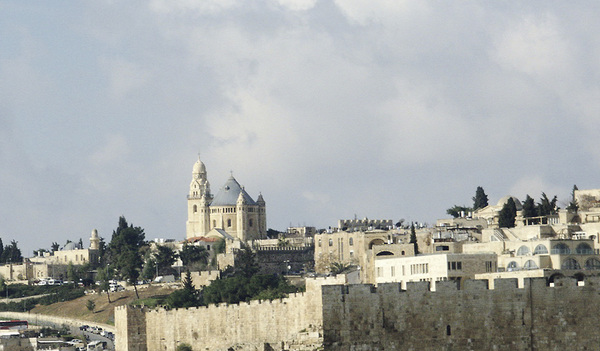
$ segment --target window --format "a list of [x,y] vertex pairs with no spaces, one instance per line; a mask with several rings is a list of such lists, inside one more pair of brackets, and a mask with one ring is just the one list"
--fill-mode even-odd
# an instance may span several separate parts
[[507,271],[511,271],[518,270],[519,267],[517,263],[518,262],[512,261],[507,265]]
[[548,250],[545,245],[541,244],[540,244],[536,246],[534,250],[534,255],[543,254],[548,254]]
[[436,251],[449,251],[449,246],[445,245],[440,245],[442,246],[436,246]]
[[331,239],[329,239],[329,246],[333,246],[333,240]]
[[349,246],[353,246],[353,238],[351,238],[353,237],[349,238]]
[[582,243],[577,246],[576,251],[577,254],[585,254],[589,255],[594,254],[594,252],[592,248],[586,243]]
[[227,222],[227,226],[230,227],[231,227],[232,222],[231,219],[228,219]]
[[552,254],[570,254],[571,252],[570,248],[565,244],[563,243],[559,243],[552,248]]
[[524,269],[538,269],[538,267],[536,263],[532,260],[527,260],[524,265]]
[[530,254],[530,249],[526,246],[521,246],[517,251],[517,256],[524,256]]
[[585,264],[585,269],[588,270],[599,270],[600,268],[600,260],[599,260],[595,258],[591,258],[587,260]]
[[381,267],[377,267],[377,277],[381,277],[383,274],[383,268]]
[[395,268],[393,265],[391,268],[391,276],[394,277],[395,275]]
[[322,241],[320,238],[318,241],[318,247],[321,247],[322,245]]
[[253,220],[251,219],[249,219],[248,224],[249,222],[249,227],[252,227],[253,225]]
[[216,227],[216,220],[213,220],[213,228]]
[[486,266],[486,272],[491,272],[495,271],[493,269],[493,261],[487,261],[485,262]]
[[193,212],[196,213],[197,213],[197,205],[194,205],[193,208]]
[[580,265],[579,264],[576,260],[572,258],[568,258],[562,263],[561,268],[561,269],[568,270],[576,270],[581,269]]

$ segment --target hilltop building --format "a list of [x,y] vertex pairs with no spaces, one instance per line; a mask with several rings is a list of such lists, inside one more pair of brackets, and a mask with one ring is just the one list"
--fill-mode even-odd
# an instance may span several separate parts
[[186,228],[186,239],[198,237],[215,237],[234,238],[245,242],[266,237],[266,207],[265,202],[261,194],[254,200],[232,175],[219,190],[215,196],[211,193],[205,165],[199,158],[193,167],[190,187],[188,197],[188,218]]

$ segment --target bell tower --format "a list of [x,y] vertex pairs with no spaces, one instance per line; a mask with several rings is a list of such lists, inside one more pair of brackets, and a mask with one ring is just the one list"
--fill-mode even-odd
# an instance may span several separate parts
[[192,178],[189,189],[188,200],[188,220],[186,226],[186,238],[189,238],[206,234],[208,225],[208,221],[206,217],[208,214],[208,205],[212,200],[213,196],[210,192],[210,186],[207,177],[206,167],[199,157],[193,167],[192,174]]

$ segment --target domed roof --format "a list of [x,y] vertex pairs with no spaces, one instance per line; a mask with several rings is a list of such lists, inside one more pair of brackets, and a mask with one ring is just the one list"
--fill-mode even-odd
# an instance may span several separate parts
[[66,244],[63,248],[63,250],[73,250],[77,249],[76,245],[74,244],[76,243],[70,242]]
[[512,198],[515,204],[517,210],[522,210],[522,205],[519,199],[513,196],[512,196],[509,195],[502,198],[498,201],[497,206],[502,207],[507,203],[510,198]]
[[194,165],[193,168],[193,173],[196,174],[202,173],[206,173],[206,168],[203,162],[199,159],[198,159]]
[[236,206],[238,198],[241,193],[247,205],[256,205],[256,203],[247,193],[240,185],[232,175],[224,185],[219,191],[214,198],[210,206]]

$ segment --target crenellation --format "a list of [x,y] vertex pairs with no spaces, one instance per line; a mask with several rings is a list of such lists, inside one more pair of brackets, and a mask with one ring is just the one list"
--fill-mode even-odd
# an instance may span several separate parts
[[507,278],[503,279],[494,279],[493,285],[495,290],[511,290],[518,289],[518,279],[516,278]]
[[489,290],[488,280],[475,280],[469,279],[464,282],[464,288],[467,292],[471,292],[481,290]]
[[460,290],[459,289],[459,284],[461,284],[457,281],[449,280],[445,281],[437,281],[435,284],[435,288],[436,292],[441,293],[449,293]]
[[426,281],[420,281],[418,282],[407,282],[406,285],[406,291],[409,293],[416,293],[427,292],[431,291],[430,284],[430,282]]

